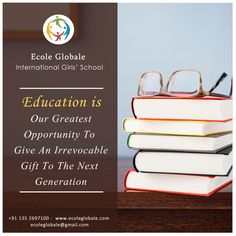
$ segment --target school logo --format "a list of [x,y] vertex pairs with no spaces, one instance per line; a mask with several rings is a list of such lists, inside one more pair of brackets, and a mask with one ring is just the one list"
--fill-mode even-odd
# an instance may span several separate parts
[[58,45],[64,44],[68,42],[73,36],[74,32],[74,27],[73,23],[69,18],[65,16],[60,14],[56,14],[49,17],[45,22],[43,26],[43,33],[45,37],[50,43]]

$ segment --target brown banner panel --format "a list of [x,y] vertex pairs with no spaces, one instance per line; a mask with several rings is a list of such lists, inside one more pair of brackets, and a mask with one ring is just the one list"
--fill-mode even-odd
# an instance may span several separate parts
[[112,231],[116,229],[117,179],[117,106],[117,4],[45,4],[41,3],[29,4],[12,4],[8,3],[3,5],[4,33],[4,162],[4,232],[53,232],[66,231],[70,232],[85,231]]

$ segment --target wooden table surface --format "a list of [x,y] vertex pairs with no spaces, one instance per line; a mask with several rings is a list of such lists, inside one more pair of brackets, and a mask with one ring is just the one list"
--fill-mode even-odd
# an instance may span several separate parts
[[209,197],[200,197],[183,195],[179,195],[159,193],[146,193],[135,192],[131,193],[118,193],[118,229],[122,232],[232,232],[232,194],[230,193],[219,192]]
[[232,232],[232,185],[230,185],[218,192],[208,197],[193,196],[161,193],[137,192],[124,192],[123,182],[125,173],[128,169],[132,168],[132,159],[118,159],[118,191],[118,215],[119,231],[124,232]]

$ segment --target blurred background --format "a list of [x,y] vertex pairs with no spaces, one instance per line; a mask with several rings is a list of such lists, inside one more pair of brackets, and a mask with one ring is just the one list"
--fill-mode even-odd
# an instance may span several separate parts
[[130,102],[131,98],[137,94],[138,85],[138,81],[141,74],[147,71],[157,71],[161,72],[166,82],[171,73],[177,69],[188,68],[193,68],[198,70],[202,73],[204,89],[208,90],[220,76],[225,71],[229,76],[227,80],[222,83],[216,92],[229,93],[230,81],[232,74],[232,4],[165,4],[119,4],[118,7],[118,158],[132,158],[135,152],[131,150],[127,147],[127,140],[128,134],[122,131],[122,120],[127,117],[132,117]]

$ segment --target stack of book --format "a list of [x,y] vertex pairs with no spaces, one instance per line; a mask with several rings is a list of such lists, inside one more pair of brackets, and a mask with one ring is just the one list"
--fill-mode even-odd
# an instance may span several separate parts
[[123,123],[124,130],[131,133],[128,138],[128,146],[133,149],[137,149],[138,151],[133,160],[134,169],[128,171],[125,178],[125,188],[129,190],[136,190],[151,191],[208,196],[232,182],[232,99],[228,98],[218,97],[178,98],[174,97],[159,96],[147,97],[134,97],[132,100],[132,110],[135,118],[125,119]]

